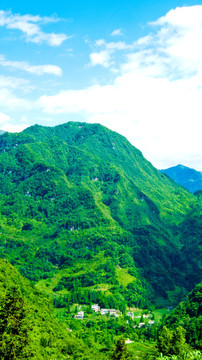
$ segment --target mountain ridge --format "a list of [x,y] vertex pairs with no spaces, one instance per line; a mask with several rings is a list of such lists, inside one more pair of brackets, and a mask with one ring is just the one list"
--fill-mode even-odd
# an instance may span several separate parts
[[180,164],[176,165],[178,166],[171,167],[163,170],[160,170],[161,172],[168,175],[168,176],[191,192],[194,193],[197,191],[202,190],[202,172],[185,166]]
[[[89,259],[94,259],[95,265],[91,272],[91,280],[87,275],[89,270],[85,270],[75,279],[78,291],[89,290],[95,295],[95,287],[106,289],[107,296],[104,300],[106,304],[114,299],[115,293],[119,293],[120,303],[125,301],[133,306],[148,301],[152,301],[159,296],[169,303],[170,295],[173,291],[173,301],[177,302],[180,292],[185,292],[198,282],[200,274],[199,260],[197,255],[186,264],[187,251],[193,248],[198,249],[199,244],[200,218],[197,214],[198,199],[157,170],[145,159],[140,151],[130,144],[126,138],[100,125],[70,122],[53,128],[35,125],[18,134],[3,134],[0,139],[0,168],[1,186],[0,190],[1,212],[1,256],[5,257],[20,270],[21,274],[40,284],[45,292],[54,277],[58,273],[58,281],[49,289],[53,296],[65,295],[69,290],[69,280],[72,276],[63,274],[63,269],[69,268],[75,271],[79,264],[85,268]],[[139,281],[126,285],[122,294],[117,290],[122,281],[117,269],[117,265]],[[189,219],[192,213],[195,223],[196,234],[190,245],[192,228]],[[186,237],[189,241],[185,243],[183,223],[186,224]],[[130,301],[131,292],[135,290],[136,296]],[[186,275],[188,271],[194,275],[193,280]],[[101,265],[98,260],[99,254],[103,254]],[[101,271],[102,276],[95,275]],[[82,280],[86,284],[82,288]]]

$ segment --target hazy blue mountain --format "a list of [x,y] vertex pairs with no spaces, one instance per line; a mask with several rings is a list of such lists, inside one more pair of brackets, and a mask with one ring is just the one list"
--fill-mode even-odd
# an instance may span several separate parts
[[193,169],[179,164],[179,165],[162,170],[159,170],[163,173],[166,174],[172,179],[179,184],[183,186],[191,192],[194,193],[199,190],[202,190],[202,172],[197,171]]

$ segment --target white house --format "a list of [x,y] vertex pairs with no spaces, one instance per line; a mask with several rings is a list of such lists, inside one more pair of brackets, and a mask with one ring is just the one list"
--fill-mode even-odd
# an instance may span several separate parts
[[75,317],[77,319],[83,319],[84,317],[84,313],[85,312],[82,311],[78,312],[77,316],[76,314]]
[[91,309],[96,312],[99,312],[100,310],[100,306],[97,304],[95,304],[91,306]]
[[148,322],[149,325],[153,325],[155,322],[156,321],[150,320]]

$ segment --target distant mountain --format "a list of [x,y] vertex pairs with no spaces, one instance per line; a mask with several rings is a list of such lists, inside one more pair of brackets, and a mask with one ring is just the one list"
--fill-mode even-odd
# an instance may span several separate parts
[[0,130],[0,136],[4,134],[5,132],[6,131]]
[[183,186],[191,192],[194,193],[199,190],[202,190],[202,172],[197,171],[191,168],[182,165],[178,165],[173,167],[162,170],[159,170],[163,173],[166,174],[172,179],[179,184]]
[[200,280],[201,265],[199,244],[201,236],[201,198],[192,194],[156,169],[145,159],[140,151],[130,144],[126,138],[98,124],[70,122],[53,128],[35,125],[17,134],[4,133],[0,139],[0,257],[5,258],[15,266],[21,274],[37,284],[38,288],[51,295],[58,306],[62,304],[64,297],[68,295],[73,303],[98,303],[107,308],[123,308],[125,305],[143,307],[151,301],[176,304],[184,293],[193,288]]

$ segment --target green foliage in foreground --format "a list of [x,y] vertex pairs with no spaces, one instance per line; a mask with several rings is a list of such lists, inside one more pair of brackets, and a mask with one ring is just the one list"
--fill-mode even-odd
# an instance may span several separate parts
[[[186,344],[185,335],[185,331],[180,325],[175,329],[169,328],[165,326],[159,331],[158,330],[162,323],[156,323],[151,326],[147,325],[140,328],[138,326],[138,320],[132,320],[125,315],[118,318],[93,313],[90,306],[86,305],[85,310],[85,316],[83,320],[78,320],[73,317],[78,311],[78,306],[70,311],[70,307],[58,310],[58,315],[62,311],[63,317],[54,315],[52,304],[49,299],[40,292],[25,279],[5,260],[0,260],[0,360],[14,360],[29,359],[38,360],[43,359],[48,360],[52,360],[56,359],[61,360],[87,360],[136,359],[149,360],[158,358],[160,353],[169,357],[175,355],[178,360],[191,359],[192,349]],[[126,345],[126,339],[132,340],[132,344]]]
[[176,328],[177,329],[173,331],[164,326],[162,330],[159,332],[158,336],[157,345],[159,352],[163,354],[164,355],[176,355],[180,357],[184,357],[182,356],[187,352],[188,348],[186,344],[185,334],[185,330],[180,326]]
[[112,356],[111,357],[112,360],[128,360],[132,359],[132,354],[128,352],[125,342],[123,339],[119,339],[117,342],[116,347],[113,352]]
[[64,324],[60,323],[53,314],[53,308],[49,299],[30,285],[28,281],[22,278],[19,274],[7,261],[1,260],[0,263],[0,360],[28,359],[39,360],[50,360],[81,359],[85,360],[96,359],[102,359],[102,354],[95,353],[93,350],[89,351],[88,347],[80,340],[68,332]]
[[[202,354],[201,352],[196,350],[197,351],[191,351],[185,354],[184,355],[183,360],[201,360],[202,358]],[[161,356],[155,359],[158,360],[180,360],[182,359],[178,356],[174,355],[170,356]]]
[[202,283],[200,283],[187,295],[186,299],[182,302],[173,310],[171,314],[166,321],[166,325],[173,329],[180,325],[186,330],[186,339],[187,343],[194,347],[202,350]]
[[28,334],[28,325],[26,319],[26,311],[24,306],[24,302],[17,287],[11,287],[5,294],[0,304],[0,358],[7,360],[11,360],[19,358],[25,359],[29,359],[30,357],[29,351],[27,351],[27,346],[29,341]]

